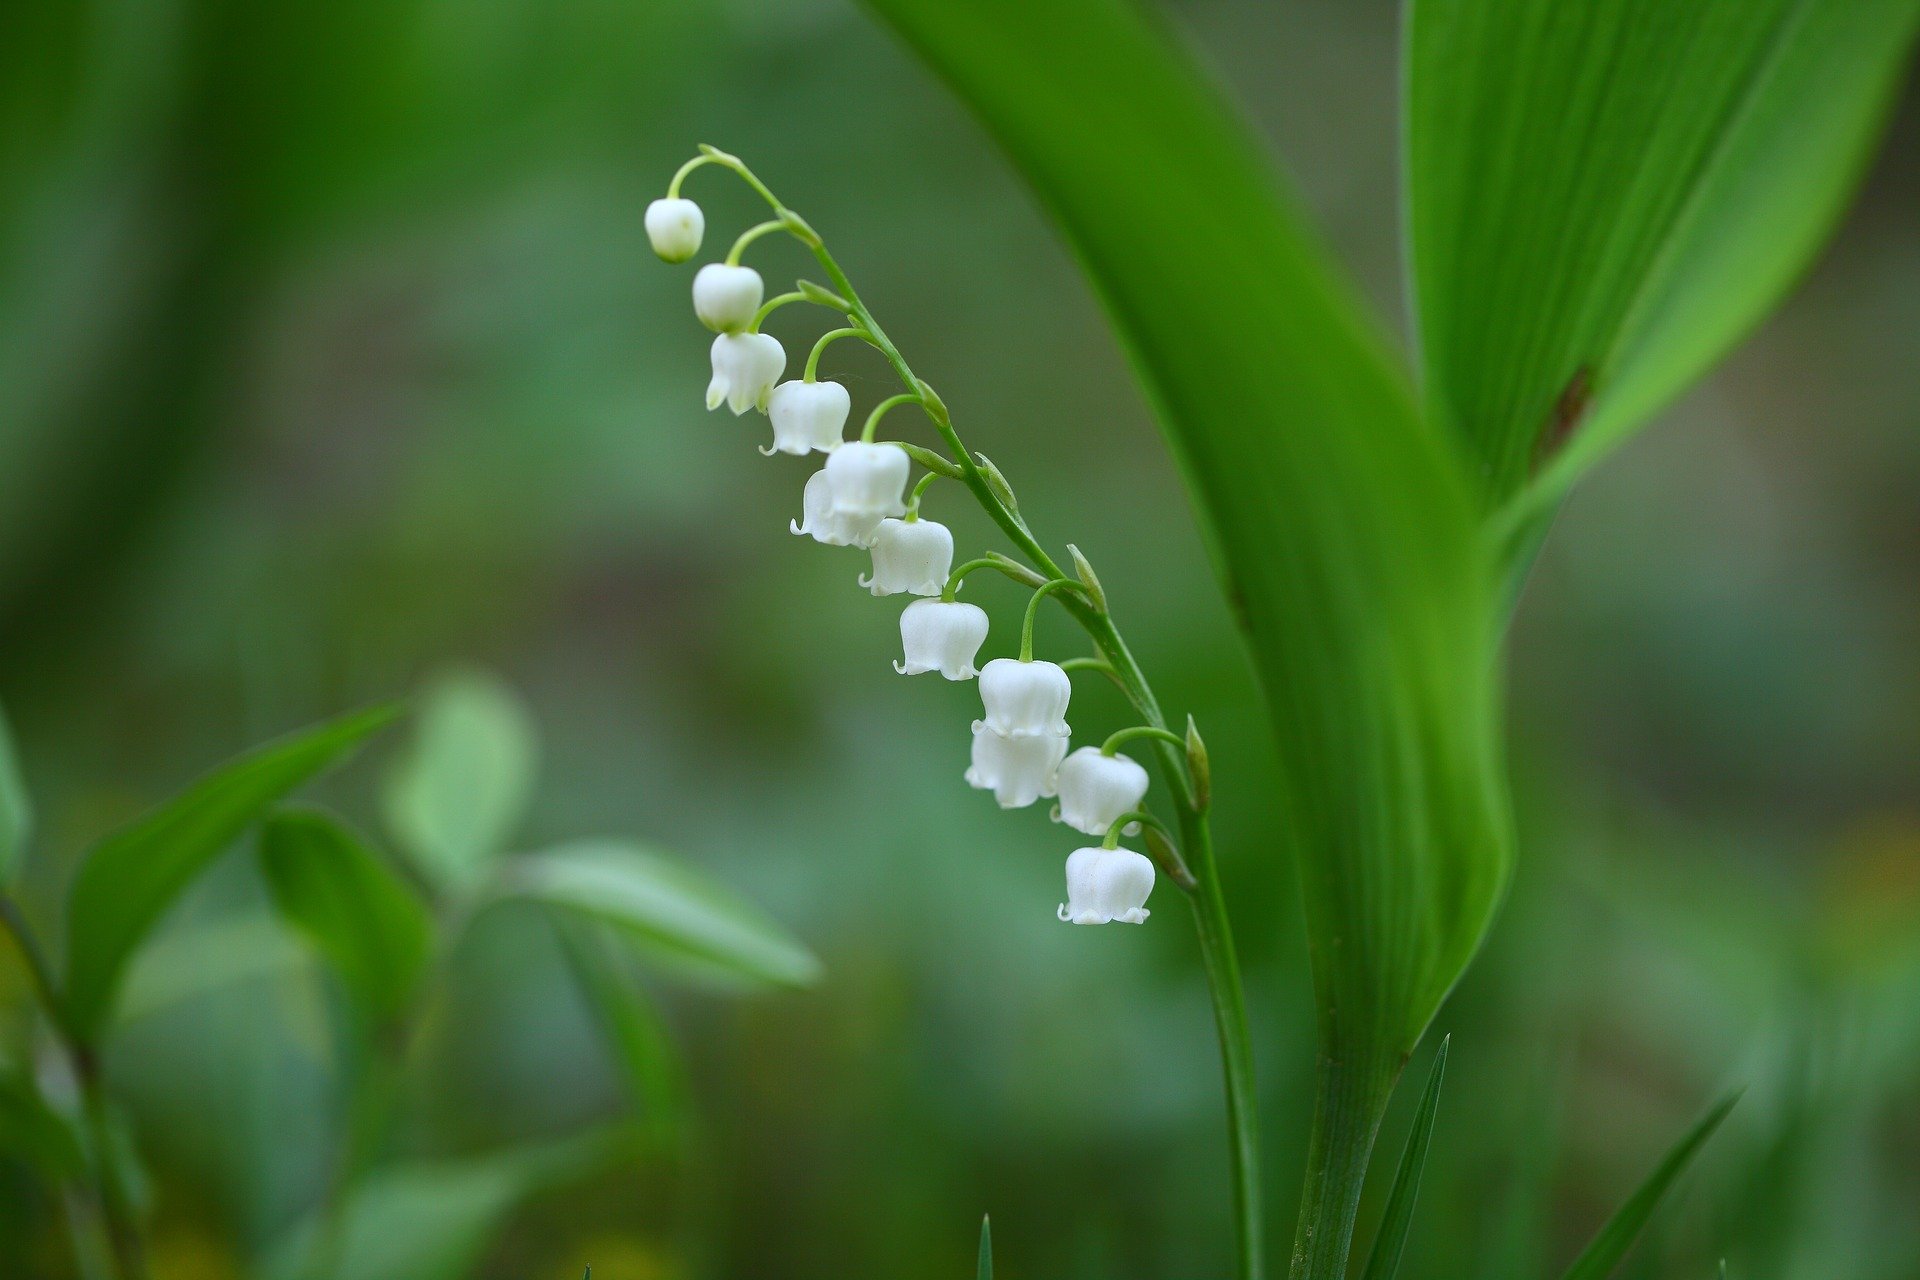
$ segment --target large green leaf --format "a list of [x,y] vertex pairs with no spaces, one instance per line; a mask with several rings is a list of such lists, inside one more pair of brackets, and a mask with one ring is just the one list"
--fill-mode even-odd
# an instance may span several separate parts
[[24,858],[32,824],[31,801],[18,771],[17,757],[5,715],[0,713],[0,888],[13,878]]
[[258,848],[262,867],[277,909],[321,950],[360,1006],[376,1017],[390,1017],[406,1005],[426,964],[433,940],[430,914],[412,889],[346,825],[319,810],[294,810],[273,814],[263,827]]
[[[1333,1186],[1309,1186],[1307,1200],[1332,1216],[1302,1225],[1310,1270],[1331,1275],[1343,1260],[1357,1188],[1387,1086],[1475,949],[1508,877],[1511,843],[1496,733],[1491,574],[1478,542],[1471,489],[1448,442],[1423,427],[1402,376],[1238,123],[1165,33],[1124,0],[870,0],[976,109],[1059,222],[1107,306],[1184,471],[1226,591],[1244,627],[1263,688],[1281,764],[1269,801],[1285,816],[1283,845],[1222,855],[1286,858],[1300,869],[1328,1069],[1316,1141]],[[964,394],[948,397],[963,422]]]
[[531,717],[516,693],[496,678],[478,670],[457,670],[441,676],[423,697],[411,741],[396,762],[385,793],[387,826],[406,853],[436,885],[458,894],[478,886],[503,851],[530,798],[537,761],[537,736]]
[[753,980],[789,986],[806,986],[819,978],[820,963],[802,944],[753,906],[689,867],[628,843],[604,840],[579,842],[515,860],[501,879],[501,894],[533,900],[607,922],[634,937],[673,954]]
[[335,719],[247,754],[202,779],[181,796],[94,847],[80,867],[68,898],[66,1014],[75,1033],[90,1038],[105,1021],[127,962],[155,922],[197,873],[282,797],[336,761],[395,717],[394,708],[379,707]]
[[1412,0],[1407,50],[1408,223],[1429,402],[1476,456],[1495,501],[1511,495],[1558,452],[1565,452],[1549,492],[1696,377],[1773,304],[1819,246],[1851,190],[1888,104],[1920,14],[1918,0]]

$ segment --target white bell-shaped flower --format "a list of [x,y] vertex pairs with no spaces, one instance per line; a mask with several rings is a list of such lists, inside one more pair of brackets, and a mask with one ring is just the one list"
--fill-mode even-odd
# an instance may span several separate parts
[[1079,848],[1066,861],[1067,901],[1058,908],[1058,919],[1075,924],[1144,923],[1150,913],[1144,905],[1154,886],[1155,870],[1150,858],[1134,851],[1096,846]]
[[904,450],[893,444],[850,440],[828,454],[825,470],[831,479],[835,511],[848,515],[901,516],[905,510],[904,493],[911,461]]
[[880,521],[871,543],[873,570],[871,576],[863,575],[857,580],[875,596],[906,592],[921,596],[937,596],[941,594],[952,565],[954,543],[947,526],[931,521],[887,518]]
[[842,434],[850,409],[850,396],[845,387],[837,382],[810,382],[791,380],[776,386],[768,400],[768,411],[774,437],[771,448],[762,450],[766,455],[775,452],[803,455],[811,451],[830,452],[842,443]]
[[1150,783],[1146,768],[1123,754],[1105,755],[1100,748],[1089,746],[1078,749],[1065,758],[1057,772],[1058,803],[1053,818],[1089,835],[1104,836],[1113,822],[1139,808]]
[[898,673],[908,675],[938,670],[948,680],[967,680],[978,674],[973,662],[988,634],[989,620],[985,610],[971,604],[933,599],[920,599],[908,604],[902,614],[900,625],[905,662],[894,663]]
[[697,203],[683,198],[671,197],[652,201],[645,212],[644,223],[653,251],[663,260],[672,263],[688,261],[699,250],[704,232],[704,216]]
[[975,723],[970,766],[964,777],[971,787],[992,791],[999,806],[1006,809],[1025,807],[1041,797],[1054,795],[1054,775],[1067,747],[1067,737],[1054,735],[1011,737],[999,733],[982,723]]
[[790,529],[794,534],[810,536],[825,545],[865,547],[869,545],[883,517],[879,515],[867,516],[851,516],[836,512],[832,501],[831,480],[823,467],[809,478],[803,493],[803,519],[798,522],[790,522]]
[[997,658],[987,663],[980,673],[980,690],[985,711],[984,724],[1000,734],[1012,737],[1043,736],[1066,738],[1070,730],[1064,719],[1071,695],[1071,682],[1066,672],[1054,662]]
[[764,298],[764,288],[761,276],[752,268],[721,263],[708,263],[696,273],[692,288],[694,306],[697,316],[708,328],[724,333],[741,332],[751,324]]
[[786,364],[786,354],[777,339],[762,333],[721,333],[711,346],[712,377],[706,396],[707,409],[714,410],[724,401],[736,416],[752,408],[765,408],[769,397]]

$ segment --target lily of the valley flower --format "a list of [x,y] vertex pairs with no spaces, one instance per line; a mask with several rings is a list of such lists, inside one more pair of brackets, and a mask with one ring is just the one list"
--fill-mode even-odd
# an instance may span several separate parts
[[707,408],[712,411],[724,401],[736,416],[752,408],[765,408],[774,387],[785,367],[786,355],[777,339],[763,333],[722,333],[716,337],[711,349],[712,375],[706,397]]
[[1105,755],[1100,748],[1089,746],[1078,749],[1064,759],[1057,772],[1057,792],[1059,800],[1052,817],[1088,835],[1105,836],[1114,821],[1138,808],[1150,784],[1146,768],[1123,754]]
[[938,670],[948,680],[967,680],[977,675],[974,659],[989,633],[989,618],[984,610],[972,604],[932,599],[918,599],[907,605],[901,616],[900,627],[905,661],[894,663],[897,673],[909,675]]
[[868,547],[883,517],[877,514],[872,516],[848,515],[836,512],[832,498],[832,481],[824,466],[810,477],[803,492],[803,519],[798,522],[790,522],[790,531],[798,535],[806,535],[825,545]]
[[992,791],[999,806],[1006,809],[1025,807],[1041,797],[1054,795],[1054,775],[1067,746],[1066,736],[1046,735],[1010,737],[979,722],[975,723],[970,766],[964,778],[971,787]]
[[1124,848],[1083,847],[1072,853],[1066,861],[1067,901],[1058,908],[1058,919],[1075,924],[1144,923],[1150,913],[1143,907],[1154,886],[1155,874],[1153,863],[1144,855]]
[[921,596],[937,596],[942,593],[953,559],[953,538],[946,526],[930,521],[887,518],[881,521],[872,540],[873,571],[871,576],[861,575],[858,584],[877,596],[906,592]]
[[722,333],[741,332],[750,326],[763,300],[764,288],[761,276],[752,268],[721,263],[711,263],[702,267],[695,276],[692,288],[694,308],[699,319],[709,328]]
[[1056,737],[1065,740],[1070,730],[1064,719],[1072,691],[1067,673],[1055,662],[998,658],[987,663],[980,673],[980,687],[985,713],[984,724],[997,733],[1011,737]]
[[904,491],[910,467],[910,457],[898,445],[851,440],[829,453],[824,469],[830,480],[834,510],[842,515],[896,517],[905,513]]
[[697,203],[683,198],[671,197],[652,201],[645,212],[644,224],[654,252],[665,262],[677,263],[689,260],[700,248],[704,231],[704,216]]
[[768,400],[768,411],[774,436],[771,449],[761,451],[803,455],[811,451],[831,452],[842,443],[842,432],[850,410],[850,395],[841,383],[792,380],[776,386]]

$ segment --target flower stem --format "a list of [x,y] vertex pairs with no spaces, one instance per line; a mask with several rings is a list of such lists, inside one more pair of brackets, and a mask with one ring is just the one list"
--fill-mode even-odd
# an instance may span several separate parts
[[934,481],[942,477],[940,471],[928,470],[911,490],[903,519],[908,523],[917,521],[922,496]]
[[902,392],[887,398],[874,407],[865,422],[860,437],[861,441],[870,443],[874,441],[879,425],[885,414],[897,406],[912,403],[923,403],[921,395],[916,392]]
[[804,381],[811,383],[816,381],[817,370],[820,359],[827,347],[837,340],[847,337],[861,337],[871,339],[863,328],[855,327],[845,327],[827,331],[816,342],[809,355],[804,368]]
[[738,266],[746,248],[756,240],[766,235],[789,229],[787,223],[777,219],[758,224],[742,233],[735,241],[725,260],[726,266]]
[[1033,661],[1033,639],[1039,604],[1051,593],[1058,590],[1071,589],[1086,592],[1087,588],[1077,580],[1061,577],[1047,582],[1036,589],[1030,599],[1024,617],[1019,659],[1023,663]]
[[1120,730],[1109,736],[1101,748],[1101,754],[1110,757],[1114,755],[1119,747],[1128,741],[1140,738],[1150,738],[1175,744],[1185,749],[1185,739],[1169,730],[1156,725],[1142,725]]
[[[1188,848],[1196,883],[1190,895],[1214,1011],[1223,1067],[1236,1230],[1236,1277],[1240,1280],[1261,1280],[1264,1252],[1253,1061],[1240,976],[1229,920],[1218,881],[1208,821],[1186,773],[1186,753],[1169,741],[1155,741],[1161,772],[1177,807],[1182,841]],[[959,479],[1047,583],[1064,581],[1088,594],[1044,548],[1008,496],[1005,501],[958,435],[945,404],[915,373],[874,317],[823,240],[736,157],[703,144],[702,159],[728,167],[760,195],[816,257],[865,339],[881,351],[904,385],[916,393],[959,469]],[[1106,669],[1146,723],[1165,730],[1166,721],[1150,685],[1109,613],[1087,598],[1069,593],[1060,600],[1105,657]],[[1015,564],[1002,569],[1017,577],[1021,567]]]
[[790,292],[766,301],[755,314],[748,328],[748,332],[758,332],[765,319],[780,307],[797,302],[811,301],[808,295],[802,292]]

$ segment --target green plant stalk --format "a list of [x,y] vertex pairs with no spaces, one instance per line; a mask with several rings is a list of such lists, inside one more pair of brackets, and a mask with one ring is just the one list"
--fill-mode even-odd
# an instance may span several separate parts
[[[0,893],[0,925],[12,936],[30,974],[33,988],[65,1057],[80,1094],[80,1119],[95,1184],[88,1191],[119,1280],[147,1280],[149,1273],[136,1216],[109,1164],[113,1158],[107,1105],[97,1053],[73,1032],[51,967],[34,931],[10,894]],[[76,1254],[83,1270],[97,1264],[97,1254],[82,1247],[76,1237]],[[76,1236],[81,1232],[77,1221],[74,1225]]]
[[[1060,592],[1059,602],[1087,633],[1105,659],[1117,684],[1149,726],[1167,731],[1169,740],[1155,742],[1163,777],[1174,798],[1193,883],[1186,887],[1193,903],[1204,969],[1207,975],[1222,1058],[1236,1227],[1236,1275],[1242,1280],[1257,1280],[1264,1272],[1264,1236],[1254,1070],[1242,982],[1224,898],[1219,883],[1207,817],[1189,785],[1184,752],[1173,746],[1174,736],[1145,677],[1109,614],[1077,593]],[[990,517],[1046,579],[1072,579],[1039,542],[1017,510],[1001,500],[953,426],[945,404],[921,381],[878,323],[820,237],[735,156],[704,146],[702,159],[731,169],[761,196],[817,260],[872,345],[880,350],[899,378],[916,396],[960,468],[959,477]]]
[[1322,1050],[1316,1067],[1316,1104],[1290,1270],[1291,1280],[1342,1280],[1346,1275],[1358,1207],[1373,1147],[1403,1061],[1387,1063],[1341,1052],[1337,1039],[1322,1031]]

